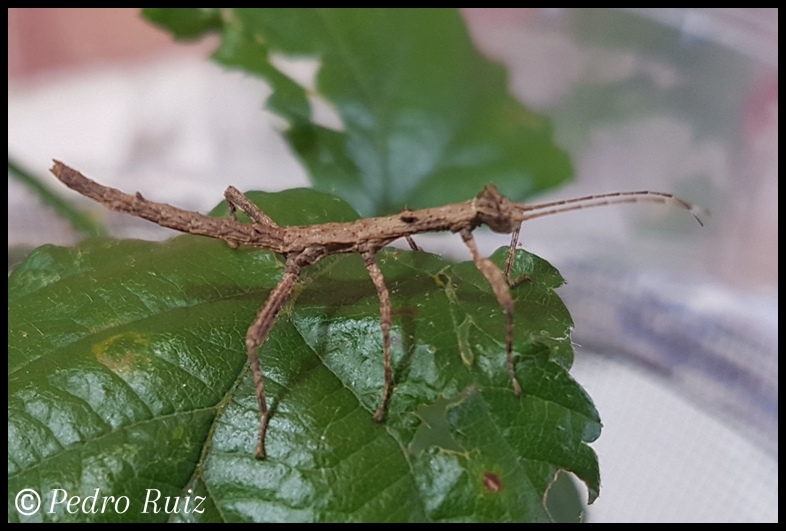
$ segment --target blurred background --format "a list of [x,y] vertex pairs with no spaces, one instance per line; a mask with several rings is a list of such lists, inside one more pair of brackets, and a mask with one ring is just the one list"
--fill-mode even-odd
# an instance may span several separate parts
[[[593,446],[601,462],[602,494],[586,515],[589,521],[776,521],[778,513],[778,258],[778,13],[776,9],[562,10],[480,10],[462,11],[477,47],[509,69],[509,89],[525,104],[553,119],[557,142],[570,153],[577,173],[574,182],[537,200],[551,200],[612,191],[647,189],[672,192],[711,211],[702,229],[683,211],[644,206],[597,209],[534,220],[523,226],[521,244],[553,263],[570,282],[559,291],[575,318],[576,377],[595,400],[604,423],[603,435]],[[47,180],[52,190],[101,218],[117,237],[164,238],[172,233],[132,217],[113,214],[65,189],[46,171],[56,157],[104,184],[189,209],[207,211],[218,202],[227,186],[274,191],[309,184],[307,175],[278,133],[287,125],[262,107],[270,91],[263,81],[225,70],[207,60],[218,40],[176,45],[169,36],[141,19],[136,9],[8,9],[8,156]],[[9,253],[47,243],[72,245],[79,237],[22,184],[8,178]],[[319,63],[309,58],[280,58],[276,65],[302,84],[312,87]],[[426,250],[468,259],[459,239],[448,235],[417,238]],[[326,103],[314,101],[318,121],[340,127],[340,119]],[[486,255],[507,242],[506,237],[486,234],[478,241]]]

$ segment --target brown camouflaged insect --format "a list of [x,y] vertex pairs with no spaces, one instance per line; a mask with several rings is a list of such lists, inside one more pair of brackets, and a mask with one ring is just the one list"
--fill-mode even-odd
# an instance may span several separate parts
[[[419,250],[411,237],[416,234],[443,231],[460,233],[472,256],[474,263],[488,281],[506,316],[506,345],[507,367],[515,394],[520,397],[522,390],[516,378],[512,351],[514,302],[508,288],[522,279],[510,280],[510,272],[522,222],[539,217],[580,209],[614,204],[647,202],[667,204],[688,210],[702,226],[697,207],[668,193],[645,191],[611,193],[531,205],[512,202],[489,183],[474,199],[460,203],[412,211],[407,209],[396,215],[362,219],[352,222],[280,227],[237,189],[230,186],[225,193],[231,219],[214,218],[145,199],[141,194],[130,195],[95,182],[60,162],[55,161],[51,172],[67,186],[115,211],[124,212],[182,232],[225,240],[233,249],[243,244],[271,250],[286,257],[286,264],[283,276],[259,311],[246,336],[247,353],[252,370],[260,413],[260,424],[255,456],[260,460],[266,459],[265,436],[269,418],[258,350],[272,328],[278,314],[286,302],[302,269],[331,254],[357,253],[361,255],[379,296],[384,360],[384,388],[381,402],[373,417],[376,422],[383,421],[392,390],[392,374],[390,349],[391,309],[390,296],[375,258],[377,252],[399,238],[405,238],[413,250]],[[480,256],[471,231],[484,224],[496,232],[513,234],[504,273],[490,260]],[[236,212],[238,208],[252,220],[251,224],[238,222]]]

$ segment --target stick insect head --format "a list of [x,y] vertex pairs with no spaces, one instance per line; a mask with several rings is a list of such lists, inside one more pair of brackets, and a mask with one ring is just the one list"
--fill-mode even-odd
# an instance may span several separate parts
[[516,204],[500,193],[496,186],[492,184],[488,184],[484,188],[472,202],[473,209],[476,213],[477,219],[479,223],[489,226],[494,232],[503,233],[510,233],[518,227],[519,222],[516,222],[514,218]]

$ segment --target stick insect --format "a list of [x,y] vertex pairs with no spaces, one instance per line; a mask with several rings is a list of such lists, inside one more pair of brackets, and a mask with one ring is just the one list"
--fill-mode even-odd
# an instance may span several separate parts
[[[376,422],[383,422],[392,391],[392,378],[390,333],[392,325],[390,295],[375,257],[376,253],[397,239],[405,238],[414,251],[419,249],[411,237],[419,233],[446,231],[460,234],[476,266],[489,283],[506,319],[506,363],[514,393],[519,397],[523,391],[516,377],[512,348],[514,301],[508,288],[523,279],[511,279],[510,274],[521,225],[524,221],[553,214],[606,205],[649,202],[671,205],[688,210],[701,226],[699,208],[671,194],[651,191],[619,192],[537,204],[514,203],[489,184],[473,199],[459,203],[413,211],[406,209],[399,214],[341,223],[327,223],[308,226],[279,226],[236,188],[231,186],[224,192],[231,218],[214,218],[168,205],[147,200],[139,193],[132,195],[98,184],[59,161],[55,161],[51,172],[67,186],[115,211],[127,213],[182,232],[225,240],[234,249],[244,244],[259,247],[284,255],[286,265],[283,276],[257,314],[246,335],[247,354],[252,371],[260,415],[260,421],[255,456],[259,461],[266,458],[265,439],[269,418],[263,376],[258,352],[290,295],[302,270],[329,255],[343,253],[360,253],[380,300],[380,321],[383,339],[384,383],[381,401],[373,417]],[[496,232],[512,234],[510,247],[504,273],[490,260],[480,255],[472,231],[484,224]],[[238,208],[251,219],[253,223],[240,223],[237,217]]]

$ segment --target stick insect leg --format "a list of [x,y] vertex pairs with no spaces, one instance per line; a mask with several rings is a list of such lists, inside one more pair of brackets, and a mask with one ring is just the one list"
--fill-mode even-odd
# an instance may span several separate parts
[[260,424],[255,456],[259,460],[266,459],[265,444],[266,431],[269,420],[269,413],[267,408],[265,391],[258,351],[274,324],[277,316],[289,297],[302,268],[314,263],[324,256],[324,251],[308,249],[301,252],[288,255],[284,274],[282,278],[270,294],[266,302],[258,312],[257,317],[248,329],[246,340],[247,351],[254,379],[255,388],[260,414]]
[[515,365],[512,353],[513,327],[513,318],[514,302],[511,295],[506,277],[494,263],[488,259],[481,257],[479,253],[471,231],[463,228],[461,235],[471,254],[476,266],[489,282],[498,301],[505,313],[506,321],[506,351],[508,372],[516,395],[520,396],[522,391],[515,374]]
[[530,277],[524,273],[515,279],[511,279],[511,274],[512,266],[514,261],[520,233],[521,225],[514,230],[511,235],[511,241],[504,271],[509,287],[513,287],[525,281],[529,281]]
[[384,279],[375,259],[375,253],[379,249],[372,247],[362,251],[362,256],[367,270],[377,291],[380,302],[380,312],[381,316],[380,321],[383,337],[384,373],[384,384],[383,397],[380,405],[373,417],[376,422],[382,422],[391,396],[392,388],[392,364],[390,350],[390,331],[392,326],[391,307],[389,292],[384,282]]
[[419,247],[411,236],[407,235],[405,238],[411,249],[411,250],[416,251],[422,251],[422,248]]
[[255,457],[259,460],[266,459],[265,444],[265,436],[269,418],[258,350],[260,346],[264,341],[275,322],[276,317],[286,302],[300,273],[300,267],[296,262],[296,257],[293,255],[288,257],[284,275],[277,285],[270,294],[264,306],[259,310],[256,318],[248,330],[246,340],[247,351],[253,376],[260,414],[260,424]]
[[238,222],[236,210],[238,208],[250,218],[257,223],[267,226],[279,227],[274,221],[262,211],[240,191],[233,186],[229,186],[225,192],[225,197],[231,218]]
[[515,257],[516,249],[518,243],[518,239],[520,234],[521,224],[511,233],[511,240],[507,259],[504,272],[510,286],[511,284],[511,280],[510,275],[513,262]]

